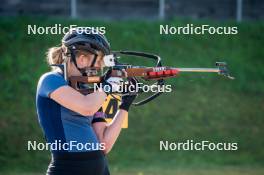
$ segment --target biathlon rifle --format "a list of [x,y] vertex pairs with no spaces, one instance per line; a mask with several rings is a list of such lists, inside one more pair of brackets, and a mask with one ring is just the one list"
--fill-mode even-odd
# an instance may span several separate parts
[[[117,52],[113,52],[113,54],[104,57],[104,62],[106,67],[111,70],[111,77],[132,78],[140,78],[146,80],[153,80],[157,86],[161,86],[165,85],[165,79],[175,77],[181,73],[186,72],[195,72],[216,73],[230,79],[234,79],[234,77],[230,76],[229,72],[227,68],[227,64],[224,62],[216,62],[216,68],[179,68],[164,66],[162,66],[161,59],[158,55],[148,53],[133,51],[119,51]],[[119,60],[122,55],[133,56],[141,58],[150,59],[154,60],[157,63],[152,67],[139,66],[135,66],[128,64],[120,63]],[[88,76],[72,76],[68,79],[71,86],[77,90],[84,92],[83,90],[78,88],[78,83],[87,84],[100,83],[102,80],[102,76],[95,76],[92,75]],[[138,102],[132,103],[135,105],[142,105],[154,99],[159,96],[163,92],[157,92]]]

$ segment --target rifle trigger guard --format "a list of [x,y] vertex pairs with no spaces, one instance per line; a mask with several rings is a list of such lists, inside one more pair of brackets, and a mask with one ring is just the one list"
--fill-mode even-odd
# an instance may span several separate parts
[[[156,66],[154,67],[162,67],[161,58],[157,55],[149,53],[134,51],[118,51],[114,52],[114,54],[116,57],[118,54],[125,55],[135,56],[143,58],[151,59],[156,61]],[[132,104],[136,106],[140,106],[145,104],[153,100],[163,93],[164,92],[157,92],[153,94],[140,101],[132,103]],[[165,83],[164,79],[160,79],[156,81],[158,86],[163,86]]]

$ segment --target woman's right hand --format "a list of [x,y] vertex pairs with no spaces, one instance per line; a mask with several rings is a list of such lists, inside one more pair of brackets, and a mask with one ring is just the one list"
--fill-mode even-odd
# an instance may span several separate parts
[[123,80],[124,79],[117,77],[111,77],[105,81],[111,86],[111,92],[118,92],[120,88],[121,84],[122,86]]
[[102,80],[102,85],[103,91],[108,94],[110,93],[117,92],[118,92],[122,83],[123,83],[123,79],[118,77],[110,77],[111,75],[111,70],[109,70],[103,75]]

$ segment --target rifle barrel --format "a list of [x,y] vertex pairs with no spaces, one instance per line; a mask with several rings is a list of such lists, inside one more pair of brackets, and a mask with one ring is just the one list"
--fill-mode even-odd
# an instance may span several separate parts
[[180,72],[214,72],[218,73],[220,70],[217,68],[173,68],[179,71]]

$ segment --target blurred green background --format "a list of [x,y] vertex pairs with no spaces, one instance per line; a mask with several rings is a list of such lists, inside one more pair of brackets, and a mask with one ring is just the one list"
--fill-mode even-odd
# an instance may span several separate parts
[[[62,35],[27,35],[27,24],[33,24],[44,26],[52,26],[56,23],[60,23],[65,26],[76,24],[80,26],[106,26],[106,35],[110,42],[113,50],[133,50],[144,51],[157,54],[162,57],[164,65],[179,67],[212,67],[216,61],[226,61],[235,80],[229,80],[214,74],[183,74],[176,78],[168,81],[173,87],[174,91],[170,93],[165,93],[156,100],[141,107],[132,107],[129,117],[129,129],[123,130],[116,144],[108,156],[111,172],[115,174],[135,174],[139,175],[150,174],[263,174],[264,152],[263,148],[264,104],[264,53],[263,49],[264,37],[264,22],[245,22],[238,24],[231,22],[215,22],[203,20],[197,21],[176,19],[162,22],[174,26],[183,26],[189,23],[198,24],[209,24],[215,26],[238,26],[239,33],[235,35],[159,35],[159,22],[143,22],[133,20],[123,21],[107,21],[68,20],[59,18],[31,17],[1,17],[0,24],[0,112],[0,174],[14,174],[19,173],[31,174],[28,172],[44,174],[50,158],[49,152],[37,151],[27,151],[27,140],[45,141],[38,123],[35,108],[35,94],[38,78],[49,69],[45,61],[45,53],[49,47],[60,44]],[[212,142],[238,142],[238,151],[159,151],[159,140],[167,140],[173,142],[185,141],[189,139],[196,141],[208,140]]]

